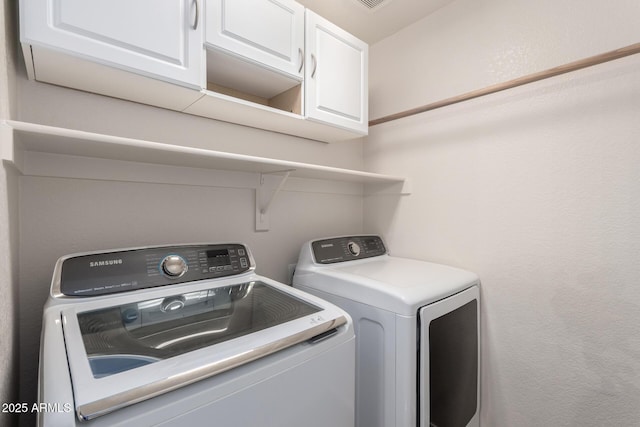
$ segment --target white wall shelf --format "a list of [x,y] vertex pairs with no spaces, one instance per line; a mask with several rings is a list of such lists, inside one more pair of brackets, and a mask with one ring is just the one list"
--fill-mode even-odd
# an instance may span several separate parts
[[[161,182],[188,185],[205,185],[256,189],[256,210],[263,211],[282,188],[281,180],[301,179],[337,182],[339,187],[347,183],[364,188],[364,194],[410,194],[407,179],[400,177],[348,169],[190,147],[88,132],[17,121],[1,121],[0,126],[2,137],[2,159],[13,164],[24,175],[44,176],[142,182]],[[268,212],[261,212],[261,225],[255,225],[258,230],[268,228]],[[278,181],[278,185],[265,185],[265,181]]]

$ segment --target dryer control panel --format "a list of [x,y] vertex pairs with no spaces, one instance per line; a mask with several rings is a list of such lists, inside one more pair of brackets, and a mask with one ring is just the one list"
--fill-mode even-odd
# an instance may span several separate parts
[[207,279],[212,279],[239,274],[256,268],[248,248],[241,244],[210,244],[208,245],[186,245],[129,249],[100,253],[79,254],[60,259],[56,270],[60,274],[54,281],[52,292],[54,295],[79,296],[95,296]]
[[319,240],[311,243],[315,261],[321,264],[328,264],[349,261],[383,255],[387,253],[383,241],[379,236],[372,235],[370,236],[349,236]]

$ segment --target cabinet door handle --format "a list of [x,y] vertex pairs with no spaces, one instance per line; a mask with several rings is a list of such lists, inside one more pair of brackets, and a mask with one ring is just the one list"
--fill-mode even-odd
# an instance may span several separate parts
[[195,18],[192,27],[193,30],[196,30],[198,28],[199,18],[199,7],[198,0],[193,0],[193,2],[195,6]]
[[297,50],[299,51],[300,65],[298,71],[299,74],[302,70],[304,65],[304,53],[302,49],[300,48]]
[[315,56],[312,52],[311,57],[313,63],[313,67],[311,75],[311,78],[314,78],[316,72],[317,66],[317,61]]

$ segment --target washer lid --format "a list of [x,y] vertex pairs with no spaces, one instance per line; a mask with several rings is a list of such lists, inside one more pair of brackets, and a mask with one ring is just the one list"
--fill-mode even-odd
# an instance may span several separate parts
[[447,297],[478,283],[479,279],[476,274],[449,266],[422,261],[388,256],[380,257],[325,266],[302,266],[297,270],[294,279],[294,286],[304,286],[347,298],[400,314],[407,315],[415,315],[420,307]]
[[79,419],[88,420],[228,370],[325,333],[347,322],[346,314],[335,306],[291,288],[265,279],[241,283],[202,284],[196,288],[187,286],[183,294],[171,294],[168,289],[149,291],[133,300],[125,295],[80,303],[62,310],[63,331],[75,397],[76,411]]

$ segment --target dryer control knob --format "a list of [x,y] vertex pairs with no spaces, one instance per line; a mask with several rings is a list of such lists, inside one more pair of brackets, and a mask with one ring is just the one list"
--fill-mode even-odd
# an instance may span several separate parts
[[161,262],[161,269],[164,274],[170,277],[175,278],[180,277],[186,273],[188,269],[188,266],[185,260],[181,256],[177,255],[167,255]]
[[357,243],[353,242],[349,242],[347,245],[349,252],[354,256],[358,256],[360,253],[360,247]]

